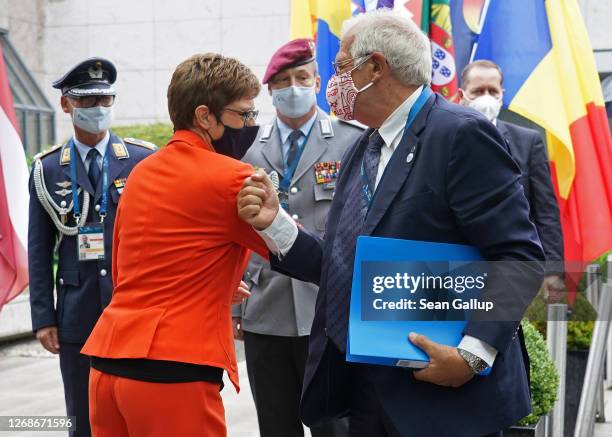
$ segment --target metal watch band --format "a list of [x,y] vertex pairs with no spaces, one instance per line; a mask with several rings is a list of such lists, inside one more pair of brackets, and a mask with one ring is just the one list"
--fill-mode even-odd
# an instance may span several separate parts
[[482,372],[488,368],[488,366],[486,362],[472,353],[460,348],[457,348],[459,355],[463,358],[474,373],[478,374]]

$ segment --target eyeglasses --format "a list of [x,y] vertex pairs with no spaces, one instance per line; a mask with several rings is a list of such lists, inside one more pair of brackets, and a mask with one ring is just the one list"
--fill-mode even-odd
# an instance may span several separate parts
[[109,107],[113,105],[115,99],[115,95],[97,95],[99,96],[71,97],[70,98],[75,101],[78,102],[78,106],[82,108],[90,108],[96,106],[100,106]]
[[259,110],[250,110],[242,111],[230,108],[225,108],[224,110],[230,111],[239,114],[244,122],[246,123],[250,121],[251,120],[256,120],[259,114]]
[[109,107],[113,105],[115,99],[115,95],[97,95],[99,96],[71,97],[70,98],[78,102],[78,106],[82,108],[89,108],[100,105],[100,106]]
[[[364,55],[358,56],[356,57],[343,60],[342,61],[332,62],[332,67],[334,71],[334,74],[338,75],[342,69],[348,65],[351,61],[353,61],[366,58],[372,55],[370,54],[366,54]],[[363,62],[355,64],[355,68],[361,65],[365,60]]]

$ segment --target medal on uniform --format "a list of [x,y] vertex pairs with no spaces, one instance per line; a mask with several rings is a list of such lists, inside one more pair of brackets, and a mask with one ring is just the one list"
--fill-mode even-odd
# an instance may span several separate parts
[[77,240],[78,250],[78,257],[79,261],[97,261],[105,259],[104,238],[104,228],[102,223],[90,223],[78,228]]
[[115,180],[114,181],[114,185],[117,190],[118,194],[122,194],[127,178],[120,178]]
[[333,161],[329,162],[319,162],[314,165],[316,184],[324,184],[323,188],[327,190],[333,190],[335,187],[335,182],[337,178],[340,168],[340,161]]

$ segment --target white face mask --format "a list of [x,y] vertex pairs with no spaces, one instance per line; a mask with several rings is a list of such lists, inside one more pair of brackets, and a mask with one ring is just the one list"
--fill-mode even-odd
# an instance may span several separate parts
[[89,108],[73,108],[72,117],[74,125],[90,133],[95,134],[103,132],[107,130],[112,120],[112,107],[97,106]]
[[489,94],[485,94],[476,98],[472,100],[466,98],[469,107],[474,109],[481,113],[488,119],[492,122],[497,119],[501,109],[503,103],[501,99],[497,99]]
[[316,98],[315,87],[302,87],[290,86],[282,89],[273,89],[272,92],[273,105],[277,108],[280,113],[289,118],[298,118],[308,113],[316,102]]

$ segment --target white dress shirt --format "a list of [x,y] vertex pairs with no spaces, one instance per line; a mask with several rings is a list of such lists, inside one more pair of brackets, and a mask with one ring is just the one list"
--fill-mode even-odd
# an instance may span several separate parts
[[[90,163],[90,159],[88,158],[88,154],[92,147],[84,144],[79,141],[76,137],[73,137],[73,140],[87,172],[89,171]],[[99,168],[102,169],[103,158],[107,150],[107,146],[110,138],[110,133],[107,129],[106,134],[102,140],[93,147],[99,152],[96,157],[96,161]]]
[[[375,189],[377,188],[385,169],[402,137],[409,112],[424,88],[420,87],[407,98],[382,124],[378,130],[385,144],[381,147],[381,154],[375,184]],[[291,249],[298,235],[298,229],[295,221],[280,207],[279,212],[270,226],[264,230],[257,232],[266,243],[271,252],[278,256],[283,256]],[[485,361],[491,367],[497,355],[497,350],[483,341],[465,334],[458,347],[472,353]]]

